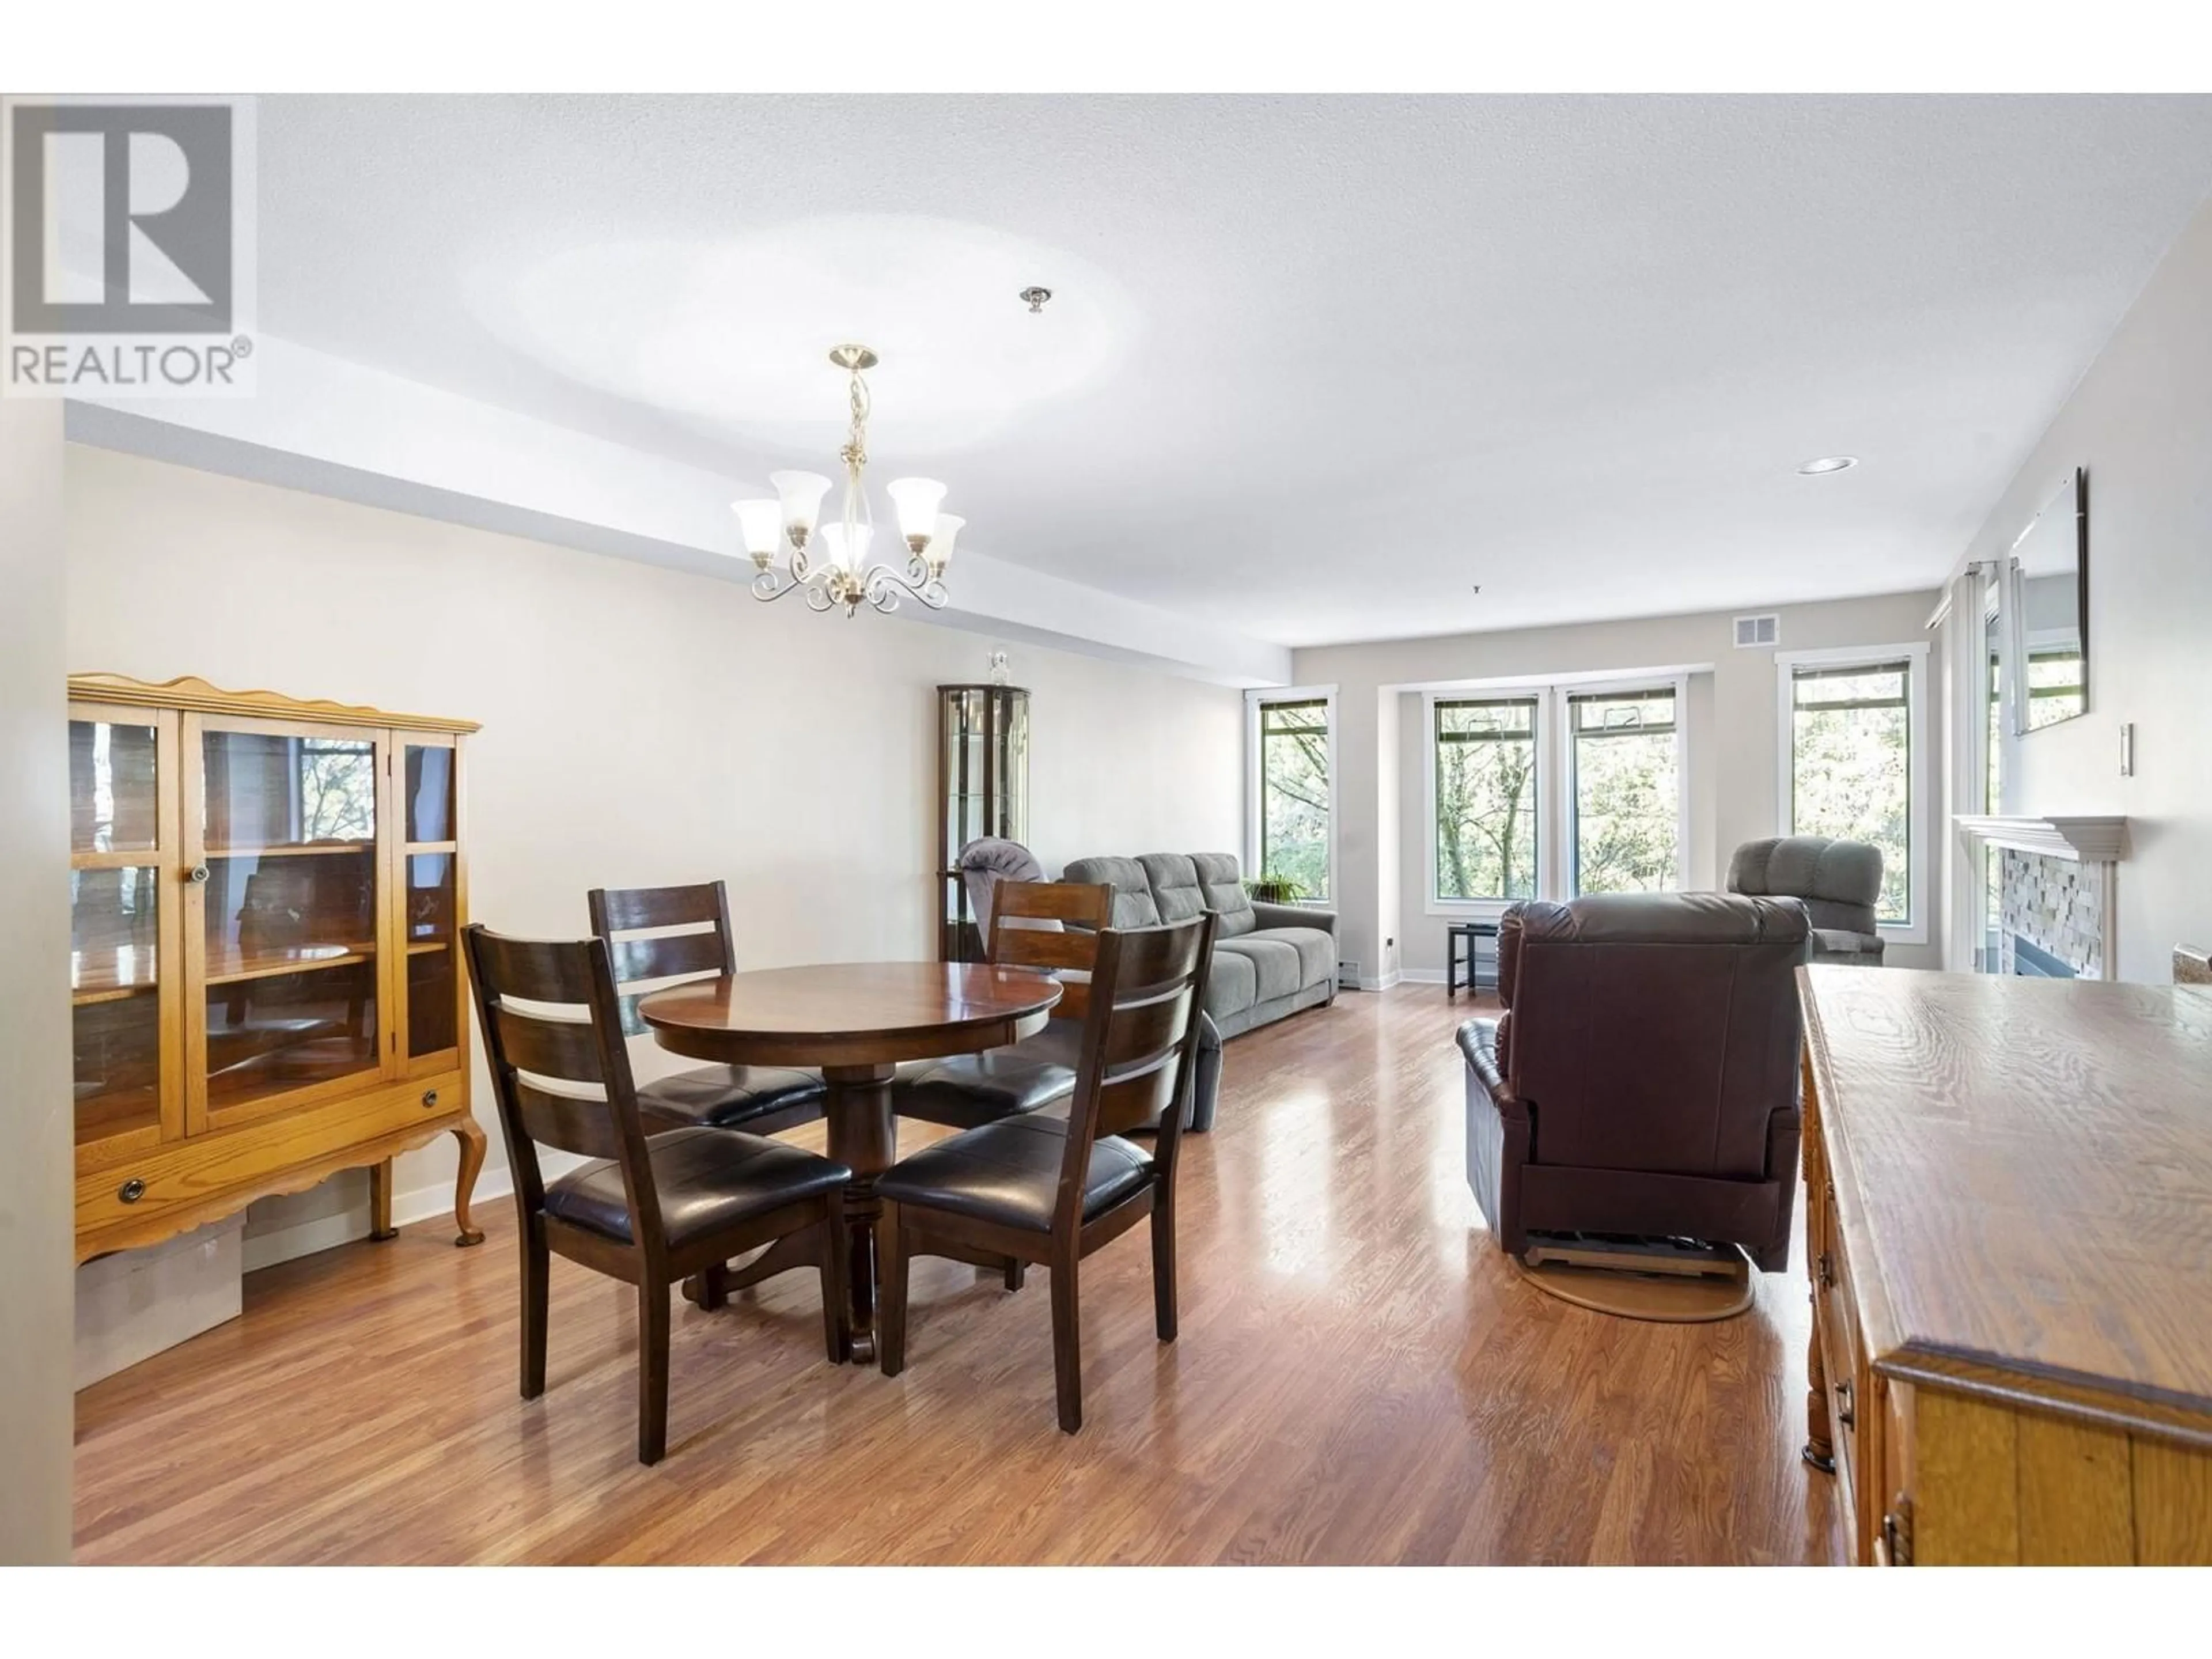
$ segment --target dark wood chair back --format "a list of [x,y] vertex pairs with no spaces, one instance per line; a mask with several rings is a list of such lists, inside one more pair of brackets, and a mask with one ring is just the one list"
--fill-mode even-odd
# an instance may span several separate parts
[[1155,1158],[1162,1183],[1171,1185],[1194,1069],[1201,1009],[1218,915],[1208,910],[1188,921],[1151,928],[1100,931],[1075,1091],[1070,1107],[1066,1152],[1056,1197],[1055,1226],[1081,1227],[1083,1190],[1095,1139],[1158,1124]]
[[464,940],[481,1029],[525,1226],[544,1202],[544,1185],[536,1151],[539,1144],[584,1157],[617,1160],[621,1167],[630,1211],[633,1239],[658,1251],[661,1224],[606,943],[599,939],[564,943],[514,939],[474,923],[464,930]]
[[734,957],[732,926],[725,883],[718,881],[684,886],[623,890],[591,889],[587,900],[592,933],[608,945],[613,978],[618,988],[622,1030],[629,1036],[644,1036],[648,1030],[636,1009],[641,996],[672,983],[729,974]]
[[1103,884],[1000,880],[994,888],[988,957],[992,963],[1055,970],[1062,979],[1062,998],[1053,1012],[1054,1018],[1084,1018],[1091,1004],[1088,976],[1094,969],[1101,933],[1110,920],[1113,889]]

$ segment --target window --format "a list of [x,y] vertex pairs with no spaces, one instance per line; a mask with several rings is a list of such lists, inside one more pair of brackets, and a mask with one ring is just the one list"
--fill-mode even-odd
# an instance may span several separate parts
[[1537,895],[1538,797],[1537,757],[1538,696],[1438,701],[1432,703],[1435,781],[1435,894],[1443,901],[1531,898]]
[[1871,842],[1884,856],[1883,885],[1877,902],[1878,920],[1885,929],[1923,939],[1921,810],[1925,793],[1925,761],[1919,741],[1927,647],[1918,644],[1876,652],[1793,653],[1778,657],[1784,702],[1783,830]]
[[1567,697],[1573,779],[1572,890],[1578,894],[1666,890],[1679,885],[1681,819],[1675,690],[1670,688],[1619,693],[1573,693]]
[[1685,678],[1672,672],[1663,681],[1600,683],[1589,678],[1549,685],[1514,684],[1481,692],[1429,694],[1431,757],[1430,902],[1438,910],[1591,893],[1670,890],[1681,886],[1686,793],[1680,716]]
[[2031,731],[2069,719],[2086,712],[2086,699],[2082,655],[2079,644],[2070,643],[2044,647],[2030,646],[2027,651],[2027,724]]
[[1248,698],[1253,769],[1248,872],[1257,879],[1284,884],[1293,899],[1327,900],[1332,888],[1334,695],[1332,690],[1273,692]]

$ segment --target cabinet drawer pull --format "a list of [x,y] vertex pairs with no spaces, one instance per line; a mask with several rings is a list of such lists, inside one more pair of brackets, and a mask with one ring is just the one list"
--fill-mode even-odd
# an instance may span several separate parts
[[134,1204],[142,1199],[146,1190],[145,1182],[141,1179],[134,1177],[125,1181],[118,1188],[117,1195],[119,1201],[125,1204]]
[[1818,1258],[1817,1271],[1819,1282],[1823,1288],[1832,1288],[1835,1283],[1832,1259],[1829,1252],[1822,1251]]
[[1853,1426],[1855,1423],[1853,1410],[1853,1385],[1850,1380],[1842,1380],[1834,1384],[1838,1404],[1838,1420],[1844,1426]]
[[435,1108],[439,1102],[439,1091],[434,1088],[424,1091],[421,1098],[421,1104],[425,1109]]

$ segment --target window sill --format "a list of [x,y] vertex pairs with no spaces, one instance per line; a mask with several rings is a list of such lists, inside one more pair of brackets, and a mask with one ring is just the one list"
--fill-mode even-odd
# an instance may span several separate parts
[[1426,915],[1453,920],[1494,921],[1514,904],[1535,901],[1513,900],[1439,900],[1431,898],[1426,901],[1425,908]]
[[1877,924],[1877,935],[1887,943],[1911,946],[1923,946],[1930,943],[1930,932],[1925,923],[1917,924]]

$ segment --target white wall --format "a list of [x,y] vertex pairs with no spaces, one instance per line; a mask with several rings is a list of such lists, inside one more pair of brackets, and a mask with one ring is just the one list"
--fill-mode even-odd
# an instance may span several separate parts
[[0,1564],[67,1562],[71,1547],[74,1137],[70,1112],[70,1011],[64,963],[69,951],[67,758],[62,631],[64,580],[62,409],[59,404],[0,398]]
[[[1347,958],[1415,973],[1443,971],[1445,919],[1426,915],[1425,737],[1419,696],[1395,689],[1439,681],[1606,672],[1711,663],[1714,672],[1692,677],[1685,705],[1690,799],[1686,879],[1693,889],[1717,888],[1735,845],[1778,830],[1776,650],[1735,648],[1730,613],[1707,614],[1304,649],[1293,659],[1297,684],[1339,687],[1340,908]],[[1921,641],[1936,596],[1930,592],[1782,608],[1779,650],[1892,645]],[[1934,932],[1928,947],[1892,944],[1887,959],[1906,967],[1937,964]],[[1941,860],[1933,860],[1926,907],[1931,920],[1942,915]],[[1375,748],[1384,740],[1396,743],[1395,764],[1380,762]],[[1395,877],[1380,848],[1388,840],[1396,847]],[[1927,819],[1934,834],[1937,815],[1931,799]],[[1940,772],[1931,747],[1930,780]]]
[[[75,445],[67,447],[70,672],[112,671],[156,681],[190,672],[218,684],[474,719],[484,726],[470,746],[471,903],[474,919],[525,935],[580,936],[588,887],[727,879],[743,965],[934,955],[934,684],[986,678],[991,638],[890,618],[812,616],[795,599],[763,607],[736,585]],[[1137,667],[1016,645],[1013,679],[1032,690],[1031,843],[1049,869],[1084,854],[1237,847],[1242,840],[1242,695]],[[396,1186],[404,1195],[445,1181],[453,1157],[443,1143],[403,1160]],[[328,1212],[328,1192],[258,1212],[256,1226]],[[503,1157],[480,1067],[477,1114],[493,1130],[493,1176]],[[336,1188],[349,1201],[366,1188],[342,1176]]]
[[[2118,977],[2151,983],[2170,980],[2172,944],[2212,942],[2212,720],[2204,714],[2204,681],[2212,651],[2212,204],[2197,215],[1966,550],[1966,559],[2000,559],[2075,465],[2089,471],[2089,714],[2007,744],[2003,811],[2019,814],[2126,813],[2134,855],[2118,869]],[[2118,775],[2118,725],[2135,724],[2135,775]]]

